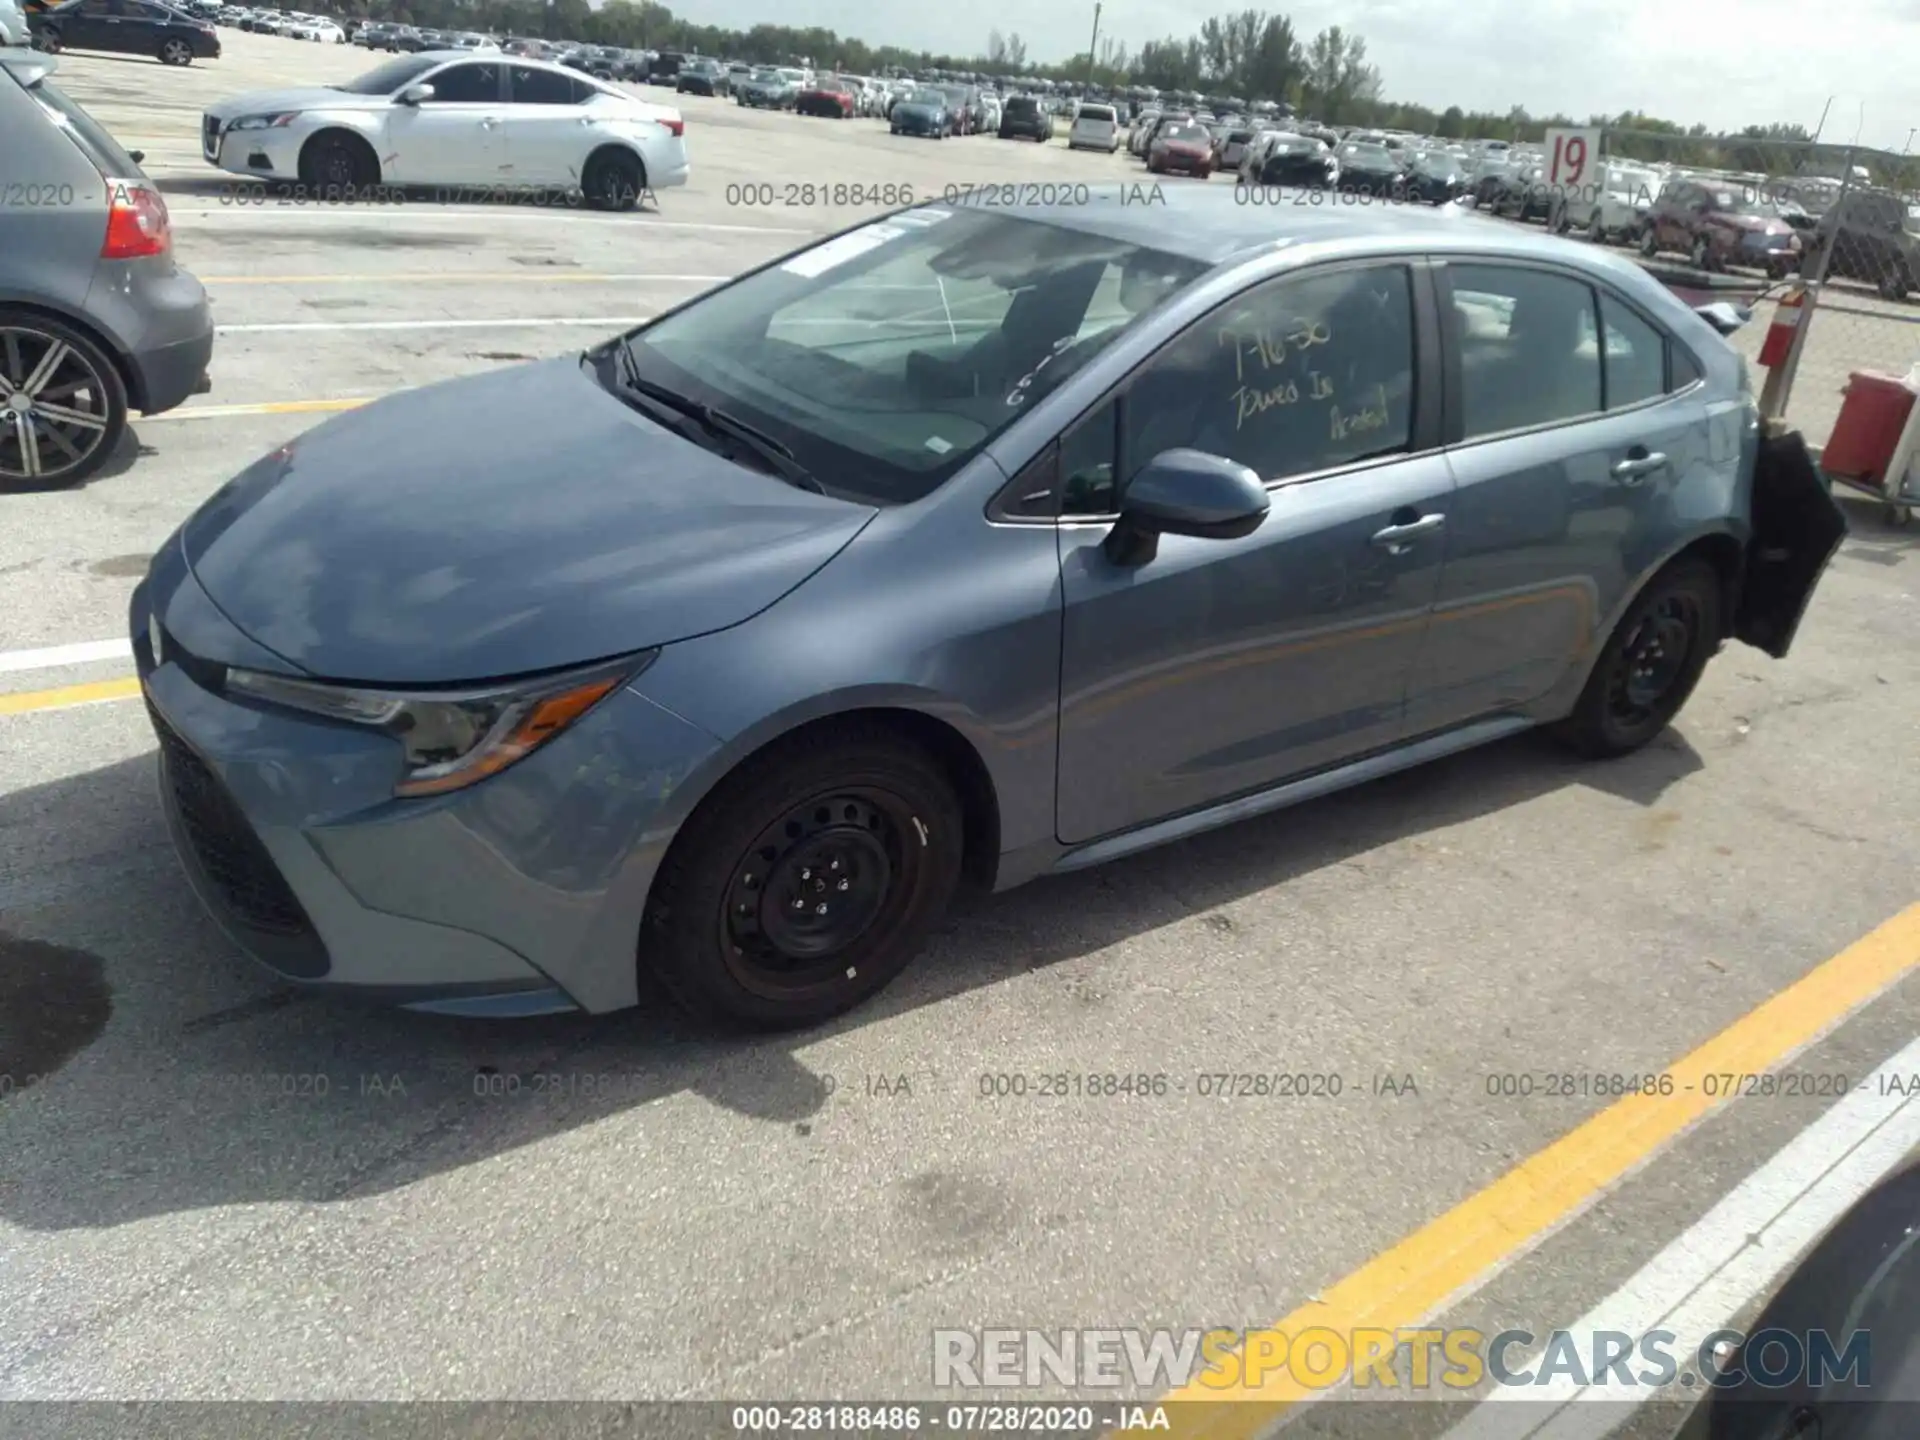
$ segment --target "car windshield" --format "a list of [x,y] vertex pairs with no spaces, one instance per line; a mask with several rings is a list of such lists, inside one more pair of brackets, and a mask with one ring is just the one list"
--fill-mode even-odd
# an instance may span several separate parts
[[946,93],[936,90],[918,90],[908,93],[903,103],[930,108],[943,108],[949,102]]
[[781,77],[778,71],[764,68],[753,72],[751,79],[757,83],[779,83]]
[[984,210],[923,209],[870,224],[767,268],[634,332],[632,349],[641,378],[743,418],[781,443],[829,489],[881,503],[905,503],[929,494],[1032,405],[1166,297],[1206,271],[1202,263],[1080,230]]
[[1202,127],[1190,124],[1173,124],[1162,129],[1160,138],[1171,143],[1206,143],[1210,141],[1210,134]]
[[1453,156],[1443,153],[1424,153],[1417,156],[1414,161],[1414,168],[1426,175],[1444,176],[1453,174],[1458,168],[1457,162]]
[[430,57],[408,56],[391,60],[349,82],[329,87],[342,92],[361,95],[391,95],[412,82],[440,62]]
[[1384,146],[1367,144],[1350,144],[1344,149],[1343,158],[1356,164],[1386,167],[1392,166],[1397,163]]

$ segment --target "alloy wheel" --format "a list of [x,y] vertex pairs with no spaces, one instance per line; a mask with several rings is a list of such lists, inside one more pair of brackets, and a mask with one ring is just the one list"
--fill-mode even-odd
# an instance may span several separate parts
[[1700,614],[1691,596],[1677,592],[1661,599],[1642,619],[1622,646],[1620,660],[1609,688],[1609,708],[1614,719],[1629,728],[1647,723],[1655,714],[1685,672],[1700,625]]
[[0,479],[53,482],[84,465],[106,440],[112,415],[109,387],[85,355],[64,340],[31,328],[0,327]]

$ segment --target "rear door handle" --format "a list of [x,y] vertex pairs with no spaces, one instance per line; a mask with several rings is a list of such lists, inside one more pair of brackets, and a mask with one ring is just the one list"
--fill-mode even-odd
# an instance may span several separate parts
[[1613,476],[1627,485],[1637,485],[1647,477],[1667,464],[1667,457],[1662,452],[1631,454],[1611,468]]
[[1410,547],[1412,542],[1423,536],[1437,531],[1445,525],[1445,516],[1440,513],[1430,513],[1408,522],[1389,526],[1371,535],[1372,544],[1393,554],[1404,554]]

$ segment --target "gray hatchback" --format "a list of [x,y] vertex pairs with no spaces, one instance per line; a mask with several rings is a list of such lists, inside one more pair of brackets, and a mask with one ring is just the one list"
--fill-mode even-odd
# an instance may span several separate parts
[[1130,854],[1542,724],[1595,758],[1628,754],[1663,731],[1727,638],[1783,656],[1844,523],[1793,438],[1763,437],[1742,360],[1713,327],[1628,259],[1447,209],[1250,207],[1201,186],[1143,205],[1135,186],[1056,207],[912,207],[765,266],[592,351],[403,393],[318,426],[230,480],[159,552],[129,615],[176,839],[193,885],[241,944],[284,976],[432,1010],[501,1015],[633,1005],[645,971],[698,1014],[766,1027],[816,1022],[869,997],[908,964],[963,877],[994,889]]
[[160,413],[207,389],[214,330],[206,292],[196,278],[176,266],[166,203],[130,154],[50,78],[59,61],[32,51],[0,52],[0,136],[4,136],[5,165],[0,177],[0,492],[55,488],[80,482],[106,462],[120,442],[131,412]]

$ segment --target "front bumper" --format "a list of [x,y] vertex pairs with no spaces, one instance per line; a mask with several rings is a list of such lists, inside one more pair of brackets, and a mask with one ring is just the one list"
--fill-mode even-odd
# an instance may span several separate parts
[[[626,688],[534,755],[470,790],[422,802],[392,799],[400,753],[385,735],[230,698],[218,678],[228,663],[286,671],[221,615],[188,570],[177,539],[169,540],[131,601],[129,619],[139,674],[159,743],[163,803],[189,884],[240,948],[287,981],[444,1013],[503,1015],[615,1010],[638,1000],[636,943],[649,883],[674,829],[664,817],[678,788],[720,742]],[[162,640],[158,664],[149,639],[149,620],[157,614]]]
[[[299,152],[306,135],[289,127],[261,130],[230,130],[212,117],[203,117],[202,139],[203,155],[210,163],[227,172],[267,180],[297,180],[299,172]],[[212,127],[220,123],[223,128],[216,134]]]

